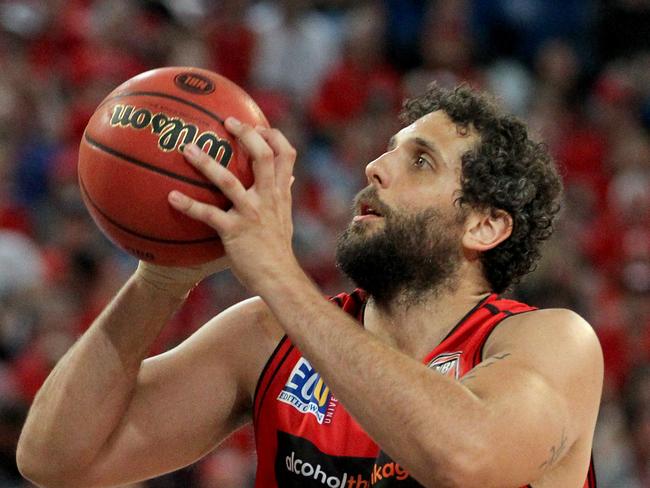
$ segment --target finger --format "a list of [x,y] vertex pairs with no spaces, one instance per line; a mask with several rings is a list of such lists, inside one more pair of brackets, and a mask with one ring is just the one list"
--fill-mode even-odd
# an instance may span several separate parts
[[256,129],[265,140],[275,153],[275,169],[276,185],[282,188],[290,187],[290,180],[292,176],[293,169],[296,158],[296,150],[289,142],[280,130],[258,126]]
[[245,188],[235,175],[231,171],[219,164],[212,158],[195,144],[189,144],[184,147],[183,153],[187,160],[222,191],[222,192],[233,204],[236,207],[243,212],[249,211],[251,206]]
[[274,156],[273,150],[260,134],[249,125],[242,123],[233,117],[228,117],[225,121],[225,126],[228,131],[239,139],[240,144],[247,150],[252,160],[253,171],[255,179],[255,186],[262,191],[268,191],[272,189],[275,183]]
[[178,191],[174,190],[169,193],[168,200],[172,207],[191,218],[202,222],[215,229],[220,235],[227,230],[229,221],[227,213],[217,207],[200,202]]

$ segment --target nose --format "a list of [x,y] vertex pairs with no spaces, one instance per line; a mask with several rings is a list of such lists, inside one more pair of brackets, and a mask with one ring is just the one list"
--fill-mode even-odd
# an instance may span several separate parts
[[367,164],[365,171],[369,184],[371,184],[381,188],[387,188],[390,184],[392,178],[386,163],[388,153],[384,153],[384,154],[371,162]]

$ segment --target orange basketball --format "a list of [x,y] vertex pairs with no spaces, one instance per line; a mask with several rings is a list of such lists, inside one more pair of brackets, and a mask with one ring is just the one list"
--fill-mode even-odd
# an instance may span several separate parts
[[268,122],[259,108],[245,91],[227,79],[210,71],[188,67],[168,67],[145,72],[125,82],[108,95],[95,111],[86,128],[80,146],[78,170],[81,192],[91,215],[100,228],[114,243],[137,258],[165,265],[190,265],[202,263],[222,256],[224,252],[220,239],[212,228],[183,215],[171,207],[167,200],[168,192],[177,189],[196,199],[227,209],[232,205],[219,190],[185,160],[181,152],[185,144],[195,143],[238,177],[247,189],[253,184],[253,176],[247,154],[222,126],[225,118],[233,116],[248,124],[268,126]]

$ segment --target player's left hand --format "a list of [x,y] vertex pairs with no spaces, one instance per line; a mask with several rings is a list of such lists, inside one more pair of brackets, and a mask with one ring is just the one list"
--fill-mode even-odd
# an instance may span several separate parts
[[184,152],[186,159],[220,189],[234,205],[227,211],[193,199],[178,191],[172,191],[169,195],[169,202],[177,210],[212,227],[218,232],[231,263],[231,268],[240,281],[253,293],[261,294],[265,284],[271,283],[293,267],[298,267],[292,248],[291,192],[293,166],[296,158],[296,151],[279,130],[261,127],[252,127],[233,118],[227,118],[224,126],[250,154],[254,176],[254,184],[248,189],[227,169],[219,164],[195,145],[186,145]]

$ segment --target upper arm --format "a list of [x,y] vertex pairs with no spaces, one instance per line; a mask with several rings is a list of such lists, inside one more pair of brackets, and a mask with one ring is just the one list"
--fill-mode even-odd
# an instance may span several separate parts
[[590,441],[596,419],[602,386],[603,362],[599,343],[591,327],[577,315],[566,310],[544,310],[512,317],[497,328],[486,343],[484,360],[460,380],[483,403],[487,417],[484,424],[489,431],[484,438],[489,439],[488,453],[482,465],[484,479],[496,480],[499,485],[522,484],[541,477],[561,460],[576,442]]
[[186,466],[204,455],[236,428],[248,419],[255,382],[279,337],[269,324],[271,319],[265,304],[260,299],[253,299],[228,309],[210,321],[177,347],[143,362],[129,406],[115,431],[87,474],[88,485],[120,484],[148,478]]

